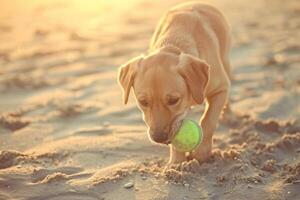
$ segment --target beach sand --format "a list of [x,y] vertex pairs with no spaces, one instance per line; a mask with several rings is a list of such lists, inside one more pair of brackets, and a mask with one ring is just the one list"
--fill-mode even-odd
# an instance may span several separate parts
[[[117,68],[123,63],[133,57],[146,52],[151,36],[160,17],[172,6],[184,1],[175,0],[153,1],[148,0],[110,1],[49,0],[41,1],[4,0],[0,4],[0,200],[16,200],[73,200],[162,199],[174,200],[213,199],[256,199],[293,200],[300,199],[300,41],[300,5],[298,1],[264,0],[207,1],[223,11],[232,27],[233,43],[231,58],[233,77],[230,99],[236,117],[220,124],[214,136],[214,153],[210,160],[200,165],[195,160],[166,168],[169,151],[168,147],[151,143],[146,133],[146,127],[132,97],[128,105],[123,106],[121,90],[117,83]],[[197,120],[202,116],[203,106],[197,106],[191,110],[190,117]]]

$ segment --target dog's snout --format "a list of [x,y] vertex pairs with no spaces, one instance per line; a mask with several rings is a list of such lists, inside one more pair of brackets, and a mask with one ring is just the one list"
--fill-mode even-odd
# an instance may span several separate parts
[[168,134],[164,132],[155,132],[151,134],[151,137],[153,141],[159,143],[163,143],[167,141],[168,139]]

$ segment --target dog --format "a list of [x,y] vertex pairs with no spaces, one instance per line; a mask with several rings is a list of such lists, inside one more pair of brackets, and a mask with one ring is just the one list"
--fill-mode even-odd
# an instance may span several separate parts
[[[180,163],[190,159],[197,159],[200,163],[206,160],[212,155],[212,138],[222,112],[225,107],[230,110],[229,104],[227,100],[229,95],[231,71],[229,57],[231,46],[230,27],[222,13],[217,9],[210,5],[193,2],[177,5],[169,10],[160,21],[156,28],[150,43],[148,54],[135,57],[119,68],[118,80],[123,92],[124,103],[127,103],[131,88],[133,89],[136,101],[139,108],[143,114],[143,119],[148,127],[149,138],[156,143],[166,144],[170,146],[170,158],[169,163]],[[186,114],[192,105],[202,104],[206,101],[204,113],[199,122],[203,130],[204,134],[202,143],[195,148],[192,152],[179,152],[172,146],[171,141],[179,127]]]

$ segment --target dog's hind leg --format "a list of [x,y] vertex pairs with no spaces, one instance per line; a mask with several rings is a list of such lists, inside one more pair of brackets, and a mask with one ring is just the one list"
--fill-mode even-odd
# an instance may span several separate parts
[[[229,56],[224,56],[222,59],[223,65],[227,75],[229,81],[231,84],[232,79],[232,75],[230,63],[229,58]],[[230,97],[228,97],[228,98],[223,109],[223,114],[231,114],[232,112],[230,104]]]
[[[226,44],[225,44],[223,49],[221,49],[221,58],[223,66],[229,81],[231,83],[233,79],[232,71],[230,61],[230,55],[231,43],[231,39],[229,35],[226,40]],[[223,115],[230,114],[232,114],[232,112],[230,104],[230,97],[228,97],[228,98],[223,109]]]

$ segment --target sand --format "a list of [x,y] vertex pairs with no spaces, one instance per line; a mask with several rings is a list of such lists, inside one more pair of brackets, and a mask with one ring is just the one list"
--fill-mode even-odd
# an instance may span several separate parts
[[[224,11],[232,27],[233,37],[233,48],[231,56],[234,77],[232,84],[231,99],[235,117],[221,122],[214,136],[214,152],[212,158],[201,165],[195,160],[176,165],[166,166],[168,159],[168,147],[154,144],[150,142],[146,133],[146,127],[132,97],[127,107],[122,104],[121,91],[116,81],[118,66],[132,57],[145,52],[157,21],[168,8],[182,1],[175,0],[167,1],[130,0],[122,3],[115,1],[92,1],[67,0],[62,2],[57,0],[37,1],[6,0],[0,2],[0,200],[27,199],[75,200],[158,199],[182,200],[197,199],[286,199],[291,200],[300,199],[300,55],[300,5],[297,0],[286,1],[276,0],[228,1],[215,0],[209,2]],[[197,106],[190,112],[190,117],[197,120],[201,117],[203,106]]]

